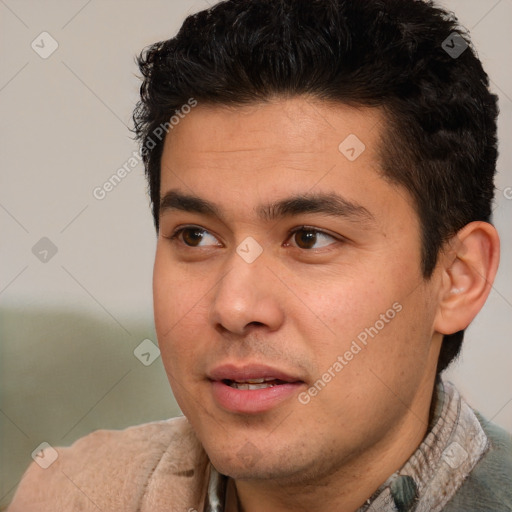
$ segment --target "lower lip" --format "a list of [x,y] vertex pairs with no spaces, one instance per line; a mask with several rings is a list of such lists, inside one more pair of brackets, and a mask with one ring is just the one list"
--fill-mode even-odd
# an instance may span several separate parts
[[292,396],[297,394],[298,390],[304,384],[300,382],[281,384],[266,388],[253,390],[243,390],[234,388],[221,381],[211,381],[213,396],[217,403],[223,408],[231,412],[250,414],[254,414],[264,412],[271,409]]

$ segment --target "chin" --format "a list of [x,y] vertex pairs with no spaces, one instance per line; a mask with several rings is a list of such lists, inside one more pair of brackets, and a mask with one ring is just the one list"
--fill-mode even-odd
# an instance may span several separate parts
[[261,459],[257,461],[245,460],[239,460],[235,454],[235,457],[227,458],[222,456],[216,457],[210,457],[211,462],[218,472],[236,480],[279,480],[289,478],[289,472],[277,462],[266,461]]
[[219,444],[213,442],[205,447],[209,459],[218,472],[237,480],[261,480],[294,481],[301,478],[311,466],[304,456],[300,457],[297,450],[290,447],[262,446],[259,442],[257,446],[250,441],[241,441],[231,438],[231,442]]

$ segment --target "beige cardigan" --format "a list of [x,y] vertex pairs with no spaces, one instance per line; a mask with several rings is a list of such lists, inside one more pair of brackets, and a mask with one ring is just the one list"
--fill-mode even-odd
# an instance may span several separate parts
[[180,418],[143,424],[119,431],[98,430],[78,440],[70,448],[56,448],[59,457],[48,468],[43,469],[34,462],[28,468],[9,507],[7,512],[122,512],[191,512],[203,509],[209,477],[209,463],[205,453],[186,419]]

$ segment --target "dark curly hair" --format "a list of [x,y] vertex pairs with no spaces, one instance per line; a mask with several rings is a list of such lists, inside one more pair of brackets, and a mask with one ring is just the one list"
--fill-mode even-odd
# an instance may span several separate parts
[[[424,0],[227,0],[187,18],[175,38],[151,45],[139,55],[138,64],[143,76],[139,101],[134,112],[135,133],[140,143],[148,181],[155,227],[159,228],[160,164],[164,140],[151,135],[192,98],[202,104],[241,105],[306,94],[324,100],[355,106],[380,107],[387,121],[380,145],[381,169],[385,179],[404,187],[414,200],[422,231],[422,269],[425,280],[432,276],[442,244],[472,220],[490,221],[492,206],[497,155],[496,121],[498,112],[497,97],[489,92],[489,81],[465,31],[452,14]],[[439,374],[460,352],[464,330],[444,337],[437,369]]]

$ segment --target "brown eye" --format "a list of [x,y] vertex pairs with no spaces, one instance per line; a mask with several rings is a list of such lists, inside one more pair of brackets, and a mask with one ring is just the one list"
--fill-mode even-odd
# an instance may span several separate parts
[[194,247],[198,246],[204,237],[204,230],[197,228],[184,228],[181,232],[182,239],[185,244],[189,246]]
[[317,233],[311,230],[298,230],[294,235],[294,239],[298,247],[305,249],[310,249],[314,246],[317,239]]
[[301,249],[318,249],[326,247],[337,241],[334,237],[328,234],[313,228],[309,228],[303,227],[292,233],[293,245]]
[[173,235],[167,238],[173,241],[178,242],[187,247],[196,248],[194,247],[222,246],[218,239],[208,231],[198,226],[190,226],[181,228],[175,231]]

